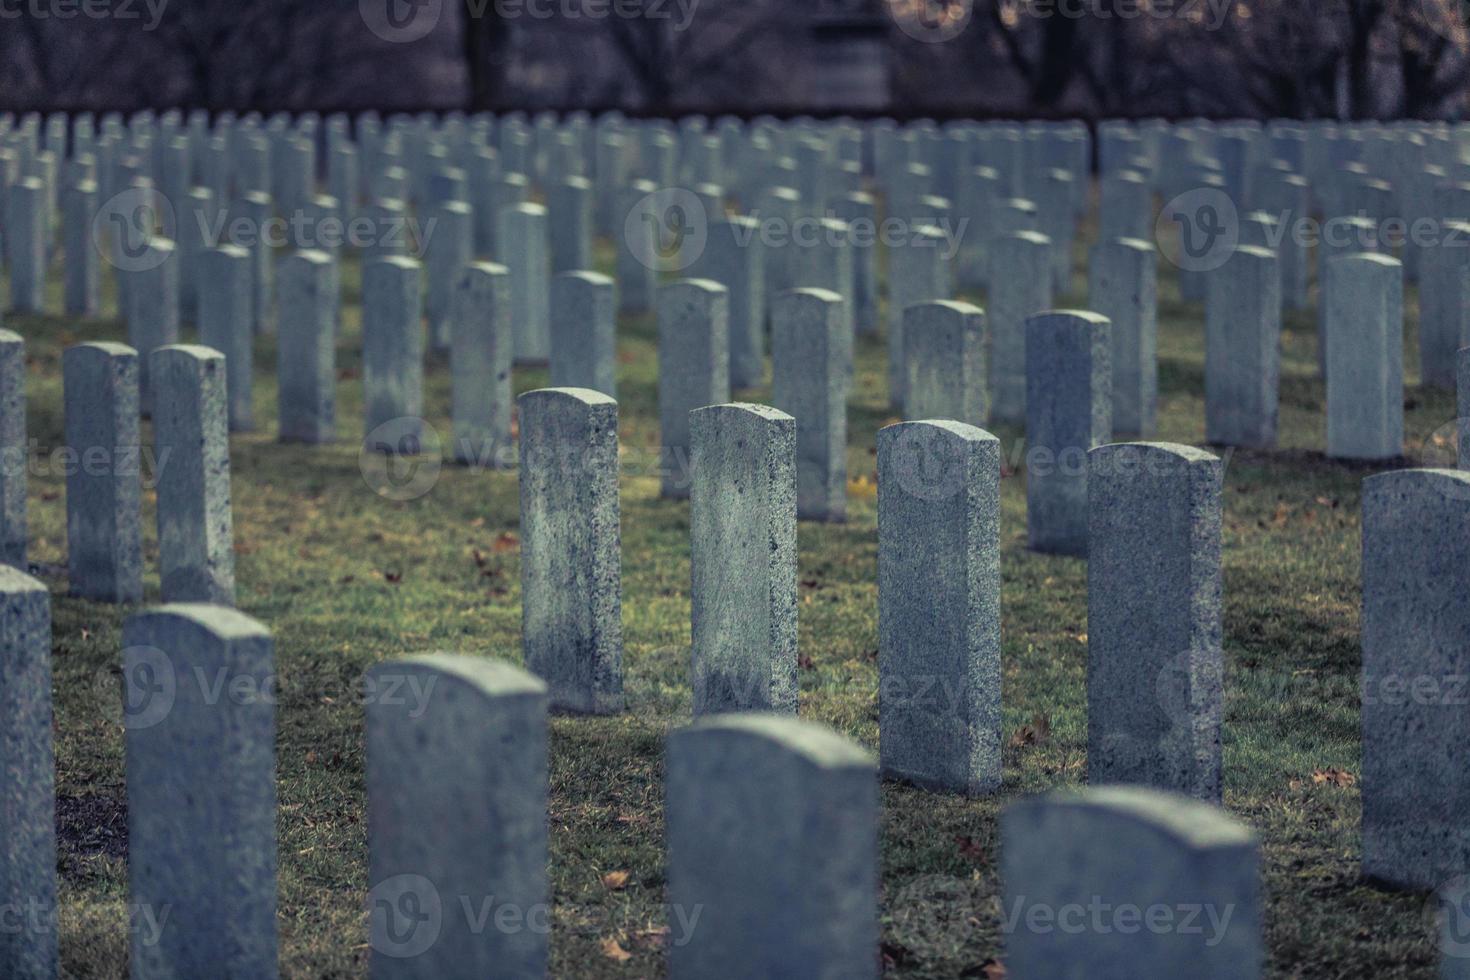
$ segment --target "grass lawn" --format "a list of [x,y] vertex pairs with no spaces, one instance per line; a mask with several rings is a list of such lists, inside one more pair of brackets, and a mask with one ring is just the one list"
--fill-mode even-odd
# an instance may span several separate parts
[[[360,475],[357,444],[362,434],[358,268],[344,268],[345,327],[339,347],[339,443],[324,448],[275,444],[274,343],[263,337],[256,350],[256,432],[231,440],[238,605],[273,630],[282,695],[278,710],[279,920],[283,974],[293,977],[365,976],[367,954],[363,722],[354,684],[370,664],[434,649],[520,661],[517,474],[446,466],[431,493],[404,503],[378,497]],[[1430,977],[1437,959],[1422,895],[1388,893],[1359,881],[1359,483],[1371,470],[1325,460],[1324,387],[1315,375],[1314,314],[1287,317],[1281,390],[1280,449],[1230,455],[1225,473],[1225,806],[1261,833],[1271,977]],[[661,785],[663,736],[690,716],[688,504],[662,501],[649,460],[657,449],[655,327],[648,317],[624,320],[620,337],[624,628],[627,713],[617,718],[552,720],[550,814],[554,976],[646,977],[661,974],[666,933]],[[883,958],[897,977],[995,976],[1001,959],[997,813],[1016,797],[1079,783],[1085,770],[1086,579],[1084,562],[1025,551],[1024,476],[1008,470],[1003,483],[1003,640],[1006,749],[1004,791],[975,802],[885,783],[882,794]],[[117,665],[122,621],[132,610],[66,598],[64,475],[44,457],[63,440],[60,352],[75,341],[126,338],[120,321],[11,316],[5,322],[28,339],[29,428],[43,458],[30,482],[31,555],[53,592],[62,958],[77,977],[126,976],[126,814]],[[889,421],[881,340],[863,337],[849,416],[850,521],[842,526],[800,526],[801,712],[877,750],[876,431]],[[1180,303],[1172,268],[1161,268],[1159,440],[1198,444],[1203,440],[1203,309]],[[1421,390],[1412,376],[1406,395],[1410,464],[1452,465],[1452,448],[1425,442],[1456,415],[1451,394]],[[426,401],[430,422],[448,439],[449,373],[443,358],[430,360]],[[157,547],[151,491],[145,491],[146,595],[157,601]],[[545,385],[542,369],[516,372],[518,391]],[[1083,278],[1059,306],[1084,304]],[[51,285],[48,308],[61,309],[59,280]],[[998,429],[1009,452],[1021,433]],[[765,387],[737,397],[761,402]]]

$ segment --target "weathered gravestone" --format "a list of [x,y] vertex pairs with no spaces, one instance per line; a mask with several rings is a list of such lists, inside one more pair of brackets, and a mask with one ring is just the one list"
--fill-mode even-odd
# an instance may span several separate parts
[[878,786],[873,761],[865,751],[825,727],[793,718],[745,714],[714,717],[672,733],[667,744],[666,808],[669,902],[681,936],[670,946],[669,973],[673,980],[779,976],[855,980],[878,976]]
[[888,376],[891,404],[902,409],[905,397],[903,322],[904,314],[908,307],[918,303],[949,299],[952,294],[952,277],[943,231],[932,225],[918,225],[911,228],[908,240],[897,244],[889,250],[888,309]]
[[160,348],[150,357],[158,396],[153,421],[155,458],[161,461],[156,477],[160,575],[162,594],[165,602],[207,602],[230,606],[234,601],[234,574],[225,360],[220,352],[200,346],[177,345]]
[[485,467],[502,468],[512,466],[514,450],[511,439],[513,335],[511,326],[508,273],[502,265],[478,262],[465,267],[457,284],[452,312],[453,322],[451,343],[453,456],[457,462]]
[[850,235],[849,251],[852,259],[853,318],[856,332],[860,334],[875,334],[879,328],[879,286],[876,208],[872,195],[855,191],[832,201],[832,210],[838,219],[848,224]]
[[46,186],[39,178],[27,177],[16,182],[11,188],[6,214],[5,251],[10,268],[10,303],[13,310],[23,313],[43,312],[46,282],[47,231]]
[[910,306],[906,312],[904,330],[905,391],[905,417],[914,420],[948,419],[978,426],[986,422],[985,313],[976,306],[953,301],[938,301]]
[[1424,251],[1421,269],[1419,335],[1422,380],[1425,385],[1446,389],[1454,388],[1454,354],[1470,341],[1470,221],[1446,221],[1443,226],[1441,241]]
[[335,295],[333,289],[334,275],[329,254],[307,249],[282,258],[278,275],[280,292],[278,342],[278,401],[279,441],[318,444],[332,441],[336,434]]
[[1470,518],[1470,473],[1452,470],[1402,470],[1368,477],[1363,483],[1362,638],[1362,796],[1363,872],[1366,877],[1408,889],[1428,889],[1470,871],[1470,825],[1463,817],[1470,804],[1470,779],[1456,761],[1470,725],[1460,694],[1470,673],[1470,608],[1464,601],[1470,545],[1464,530]]
[[852,352],[852,330],[840,295],[822,289],[798,289],[777,296],[772,309],[772,349],[773,371],[772,405],[796,419],[796,469],[798,518],[841,523],[846,518],[847,469],[847,400],[851,385],[848,369]]
[[1158,374],[1157,341],[1157,251],[1149,243],[1131,238],[1100,243],[1093,251],[1089,268],[1089,307],[1110,319],[1114,433],[1132,436],[1152,436],[1156,430]]
[[582,176],[571,176],[551,187],[548,192],[550,266],[552,275],[572,271],[592,269],[592,231],[593,203],[591,182]]
[[200,291],[198,325],[201,344],[225,353],[226,363],[229,424],[231,431],[251,431],[254,427],[252,390],[253,382],[253,313],[252,260],[248,251],[235,245],[224,244],[203,254],[200,261],[202,280],[209,285]]
[[1002,913],[1008,975],[1020,980],[1078,979],[1123,980],[1146,977],[1192,977],[1211,980],[1258,980],[1264,963],[1258,841],[1251,830],[1215,806],[1141,787],[1092,787],[1079,792],[1034,797],[1009,806],[1001,816]]
[[1088,541],[1088,483],[1087,452],[1111,438],[1112,412],[1109,321],[1099,314],[1081,311],[1061,311],[1038,314],[1026,320],[1026,462],[1028,546],[1035,551],[1086,557]]
[[13,331],[0,329],[0,562],[27,570],[27,480],[29,457],[28,445],[25,347],[22,337]]
[[689,413],[692,483],[690,510],[692,643],[691,680],[694,716],[731,711],[768,711],[793,714],[797,711],[796,422],[790,415],[763,405],[734,404],[709,406]]
[[689,279],[660,287],[658,299],[658,380],[661,453],[660,458],[661,495],[666,498],[687,498],[690,491],[689,456],[691,411],[728,402],[730,392],[728,350],[728,289],[709,280]]
[[1458,425],[1458,469],[1470,470],[1470,347],[1460,349],[1457,355]]
[[69,316],[95,317],[100,311],[100,273],[97,252],[92,243],[92,221],[97,212],[99,191],[95,181],[85,180],[68,188],[65,193],[64,204],[65,219],[64,310]]
[[613,229],[616,247],[615,274],[618,285],[619,312],[644,313],[654,309],[657,301],[658,281],[658,231],[652,203],[658,187],[648,180],[636,180],[617,193],[618,214],[626,217],[622,229]]
[[502,661],[447,654],[435,654],[378,664],[365,678],[369,869],[369,937],[371,975],[378,980],[462,976],[543,976],[547,974],[550,898],[547,877],[547,688],[540,680]]
[[151,353],[162,347],[178,343],[180,336],[178,300],[178,263],[175,243],[155,237],[144,246],[144,256],[137,260],[137,268],[122,273],[131,280],[127,292],[128,306],[126,314],[129,345],[140,353],[140,387],[143,415],[152,415],[154,402],[151,363]]
[[693,276],[719,283],[729,291],[729,363],[730,383],[733,388],[749,388],[760,384],[764,378],[765,330],[767,311],[767,297],[765,287],[765,261],[759,222],[754,218],[733,216],[711,225],[703,253],[689,269]]
[[546,207],[535,204],[520,204],[501,211],[498,235],[497,261],[508,269],[511,310],[511,320],[514,337],[516,363],[538,364],[547,362],[550,353],[548,223]]
[[1053,294],[1050,270],[1052,241],[1038,232],[1020,232],[995,239],[988,246],[991,285],[988,295],[988,319],[991,332],[989,370],[991,401],[989,415],[998,422],[1020,423],[1026,420],[1026,367],[1027,319],[1052,307]]
[[455,286],[465,266],[471,262],[474,254],[471,207],[461,200],[440,202],[432,211],[434,230],[425,243],[424,262],[427,272],[427,294],[425,304],[430,342],[435,350],[449,350],[451,343],[451,310]]
[[72,595],[117,604],[142,600],[141,491],[141,450],[137,352],[121,344],[100,342],[70,346],[63,355],[65,445],[76,455],[77,464],[66,475],[68,575]]
[[[252,312],[255,334],[269,333],[273,327],[273,250],[267,239],[266,228],[273,214],[273,204],[270,195],[257,191],[250,191],[241,196],[231,216],[230,234],[234,243],[248,249],[252,254],[253,285]],[[147,358],[147,354],[140,347],[140,356]]]
[[17,570],[0,565],[0,685],[5,692],[5,710],[0,715],[0,742],[4,747],[5,778],[0,788],[0,827],[7,845],[0,857],[0,900],[7,911],[8,924],[0,933],[0,975],[18,980],[53,980],[58,974],[56,837],[51,655],[52,637],[49,591],[45,584]]
[[520,395],[520,489],[521,511],[522,639],[526,666],[547,682],[553,707],[588,714],[612,714],[623,710],[619,473],[616,402],[607,395],[586,389],[541,389]]
[[1159,443],[1122,443],[1095,448],[1088,454],[1088,779],[1091,784],[1122,783],[1148,785],[1216,803],[1221,799],[1222,656],[1221,651],[1221,461],[1208,453],[1185,446]]
[[616,330],[615,285],[612,279],[599,273],[587,271],[572,271],[559,274],[552,280],[550,303],[551,347],[550,379],[552,387],[573,388],[588,388],[616,398]]
[[1276,442],[1280,367],[1281,312],[1279,262],[1274,253],[1257,246],[1239,246],[1222,266],[1210,274],[1206,316],[1205,387],[1206,413],[1206,439],[1210,444],[1270,449]]
[[420,289],[422,266],[416,261],[403,256],[391,256],[366,263],[363,272],[363,381],[365,412],[365,446],[369,451],[393,455],[418,455],[421,429],[424,341],[423,304]]
[[124,623],[122,653],[128,829],[129,900],[137,910],[131,933],[131,975],[138,980],[172,980],[184,977],[273,977],[278,975],[276,917],[275,669],[273,643],[265,626],[234,610],[206,604],[170,604],[134,615]]
[[1386,255],[1362,253],[1333,259],[1326,293],[1328,342],[1326,356],[1327,454],[1334,458],[1371,460],[1396,458],[1404,452],[1403,395],[1403,271],[1401,262]]
[[881,429],[878,436],[879,624],[879,712],[881,765],[885,774],[933,788],[980,795],[1000,786],[1002,742],[1000,640],[999,441],[983,429],[947,420],[902,423]]

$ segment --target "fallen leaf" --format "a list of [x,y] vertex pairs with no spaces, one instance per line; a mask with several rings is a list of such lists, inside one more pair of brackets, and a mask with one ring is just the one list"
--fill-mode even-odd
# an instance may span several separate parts
[[1012,736],[1010,743],[1012,748],[1043,744],[1050,739],[1051,729],[1049,717],[1043,713],[1039,713],[1032,717],[1031,723],[1021,725]]
[[1332,785],[1338,787],[1348,787],[1356,784],[1356,776],[1349,772],[1332,767],[1316,770],[1312,774],[1313,785]]
[[610,937],[601,940],[601,951],[604,956],[616,962],[625,962],[631,959],[632,955],[623,948],[616,938]]
[[1008,975],[1007,970],[1002,962],[993,958],[989,958],[980,965],[980,976],[988,980],[1000,980]]
[[492,546],[492,550],[497,553],[503,553],[517,550],[519,547],[519,540],[517,536],[510,532],[502,532],[495,540]]
[[402,572],[382,572],[383,576],[386,582],[390,584],[399,584],[402,580]]
[[1288,521],[1291,509],[1287,503],[1280,501],[1277,506],[1270,523],[1276,527],[1284,527]]
[[813,659],[810,655],[801,655],[798,660],[798,665],[801,670],[812,670],[816,667]]
[[660,948],[666,945],[671,932],[670,927],[665,925],[652,927],[632,933],[633,939],[643,945],[655,948]]
[[603,886],[611,890],[620,890],[626,886],[630,877],[630,873],[625,870],[609,871],[600,878]]
[[985,851],[978,841],[967,835],[956,835],[955,840],[960,854],[967,858],[978,861],[985,857]]
[[483,554],[477,549],[473,549],[472,554],[473,560],[477,567],[482,569],[485,567],[487,560]]

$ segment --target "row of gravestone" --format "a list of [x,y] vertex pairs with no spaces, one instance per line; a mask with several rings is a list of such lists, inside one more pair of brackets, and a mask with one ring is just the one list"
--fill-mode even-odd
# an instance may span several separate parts
[[[545,976],[551,920],[548,878],[548,690],[542,681],[502,661],[435,653],[377,665],[364,677],[369,884],[366,905],[373,977]],[[278,975],[274,647],[267,628],[231,608],[177,603],[140,612],[125,622],[123,660],[131,974],[137,978]],[[776,975],[858,977],[878,974],[879,800],[876,766],[864,750],[822,726],[776,715],[749,713],[708,717],[668,738],[665,777],[670,975],[681,977]],[[1247,829],[1216,808],[1149,789],[1102,787],[1015,803],[1001,821],[1008,964],[1015,977],[1051,978],[1086,969],[1097,976],[1176,975],[1185,964],[1218,977],[1258,977],[1263,959],[1258,844]],[[8,840],[0,897],[24,924],[0,934],[0,971],[18,980],[58,976],[49,594],[42,582],[0,566],[0,630],[8,639],[0,669],[14,704],[0,723],[9,749],[2,828]]]

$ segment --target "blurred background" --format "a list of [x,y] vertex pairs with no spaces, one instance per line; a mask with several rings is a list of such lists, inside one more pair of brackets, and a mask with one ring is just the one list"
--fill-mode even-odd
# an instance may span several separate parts
[[621,109],[634,114],[847,112],[857,115],[1080,118],[1129,117],[1460,118],[1465,112],[1470,60],[1466,23],[1470,0],[656,0],[0,0],[0,111],[158,108],[388,110]]

